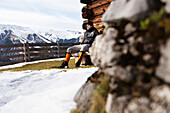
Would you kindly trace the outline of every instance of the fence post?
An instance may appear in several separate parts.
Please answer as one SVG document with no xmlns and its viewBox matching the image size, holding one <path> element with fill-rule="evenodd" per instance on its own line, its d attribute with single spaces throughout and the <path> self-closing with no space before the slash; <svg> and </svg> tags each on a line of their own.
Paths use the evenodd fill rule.
<svg viewBox="0 0 170 113">
<path fill-rule="evenodd" d="M 29 44 L 28 42 L 24 43 L 23 42 L 24 55 L 24 61 L 27 62 L 31 61 L 30 55 Z"/>
<path fill-rule="evenodd" d="M 24 56 L 24 61 L 27 62 L 27 57 L 26 48 L 26 44 L 24 42 L 23 44 Z"/>
<path fill-rule="evenodd" d="M 60 59 L 60 45 L 59 41 L 57 41 L 58 52 L 58 56 Z"/>
</svg>

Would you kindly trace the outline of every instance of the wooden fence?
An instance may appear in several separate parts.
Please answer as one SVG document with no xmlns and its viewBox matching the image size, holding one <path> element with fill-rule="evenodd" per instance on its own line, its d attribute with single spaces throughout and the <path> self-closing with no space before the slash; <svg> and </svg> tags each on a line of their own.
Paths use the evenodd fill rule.
<svg viewBox="0 0 170 113">
<path fill-rule="evenodd" d="M 28 62 L 32 61 L 48 59 L 57 58 L 65 57 L 65 53 L 67 48 L 70 46 L 76 45 L 78 43 L 61 43 L 57 42 L 59 43 L 33 43 L 15 44 L 8 44 L 0 45 L 0 66 L 9 65 L 22 62 Z"/>
</svg>

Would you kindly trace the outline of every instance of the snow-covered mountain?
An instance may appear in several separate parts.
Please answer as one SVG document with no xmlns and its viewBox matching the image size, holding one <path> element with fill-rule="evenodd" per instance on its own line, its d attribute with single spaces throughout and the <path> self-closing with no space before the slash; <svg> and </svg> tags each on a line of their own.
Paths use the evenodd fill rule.
<svg viewBox="0 0 170 113">
<path fill-rule="evenodd" d="M 69 42 L 74 43 L 78 42 L 80 36 L 83 35 L 83 32 L 67 30 L 68 31 L 58 31 L 52 30 L 44 32 L 40 31 L 36 31 L 26 27 L 23 27 L 15 25 L 8 25 L 0 24 L 0 44 L 9 44 L 22 43 L 26 42 L 33 43 L 54 43 L 58 41 L 60 41 L 62 43 L 67 43 Z"/>
</svg>

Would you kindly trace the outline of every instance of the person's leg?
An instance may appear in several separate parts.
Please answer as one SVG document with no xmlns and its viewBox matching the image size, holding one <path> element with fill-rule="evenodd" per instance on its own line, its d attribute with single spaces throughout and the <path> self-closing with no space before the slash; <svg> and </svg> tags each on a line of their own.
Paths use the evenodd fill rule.
<svg viewBox="0 0 170 113">
<path fill-rule="evenodd" d="M 67 50 L 67 53 L 78 53 L 82 47 L 82 45 L 75 45 L 71 47 L 70 46 Z"/>
<path fill-rule="evenodd" d="M 70 59 L 71 55 L 72 54 L 66 53 L 66 55 L 65 59 L 62 63 L 61 66 L 56 67 L 58 68 L 68 68 L 68 63 Z"/>
<path fill-rule="evenodd" d="M 85 54 L 85 52 L 81 51 L 79 56 L 75 64 L 75 67 L 79 67 L 82 60 Z"/>
<path fill-rule="evenodd" d="M 88 51 L 88 50 L 90 46 L 89 44 L 83 44 L 81 45 L 80 54 L 76 62 L 75 67 L 79 67 L 82 60 L 84 56 L 86 51 Z"/>
<path fill-rule="evenodd" d="M 70 59 L 71 55 L 71 53 L 74 53 L 79 52 L 80 48 L 81 50 L 81 46 L 77 45 L 70 47 L 67 49 L 67 51 L 65 59 L 61 65 L 61 66 L 56 67 L 59 68 L 68 68 L 68 63 Z"/>
</svg>

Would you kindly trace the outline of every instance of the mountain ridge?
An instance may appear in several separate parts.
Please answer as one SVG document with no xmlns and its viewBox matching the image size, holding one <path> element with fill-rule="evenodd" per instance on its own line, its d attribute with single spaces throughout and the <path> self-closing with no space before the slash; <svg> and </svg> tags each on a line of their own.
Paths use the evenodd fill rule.
<svg viewBox="0 0 170 113">
<path fill-rule="evenodd" d="M 0 44 L 10 44 L 23 43 L 27 42 L 32 43 L 55 43 L 59 41 L 61 43 L 77 43 L 79 42 L 79 38 L 82 34 L 83 36 L 83 32 L 79 31 L 73 31 L 69 30 L 65 31 L 58 31 L 52 30 L 44 32 L 45 31 L 35 31 L 30 28 L 26 27 L 24 27 L 16 25 L 12 25 L 0 24 L 0 40 L 1 40 Z"/>
</svg>

